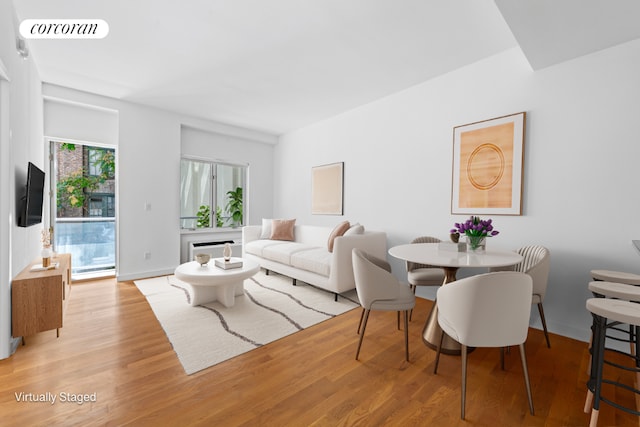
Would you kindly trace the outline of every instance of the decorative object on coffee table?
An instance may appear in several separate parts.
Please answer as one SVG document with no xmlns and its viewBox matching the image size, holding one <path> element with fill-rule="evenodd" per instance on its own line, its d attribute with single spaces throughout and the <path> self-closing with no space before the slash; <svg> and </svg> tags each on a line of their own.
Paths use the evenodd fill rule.
<svg viewBox="0 0 640 427">
<path fill-rule="evenodd" d="M 232 269 L 236 268 L 240 268 L 244 265 L 243 264 L 242 258 L 231 258 L 228 260 L 221 258 L 215 258 L 214 261 L 215 266 L 224 270 Z"/>
<path fill-rule="evenodd" d="M 195 255 L 195 260 L 202 266 L 206 266 L 210 259 L 210 255 L 209 254 L 201 253 Z"/>
<path fill-rule="evenodd" d="M 228 263 L 231 258 L 232 254 L 232 249 L 230 244 L 229 243 L 225 243 L 224 245 L 223 252 L 224 261 Z"/>
</svg>

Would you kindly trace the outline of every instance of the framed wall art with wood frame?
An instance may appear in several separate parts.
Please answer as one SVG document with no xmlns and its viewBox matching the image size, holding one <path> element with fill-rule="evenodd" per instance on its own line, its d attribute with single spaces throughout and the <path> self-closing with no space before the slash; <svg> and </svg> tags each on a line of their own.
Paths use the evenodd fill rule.
<svg viewBox="0 0 640 427">
<path fill-rule="evenodd" d="M 453 132 L 453 166 L 451 214 L 465 214 L 522 215 L 522 206 L 524 139 L 526 112 L 514 114 L 454 127 Z"/>
<path fill-rule="evenodd" d="M 344 166 L 343 162 L 336 163 L 312 167 L 312 214 L 339 215 L 343 215 L 343 186 Z"/>
</svg>

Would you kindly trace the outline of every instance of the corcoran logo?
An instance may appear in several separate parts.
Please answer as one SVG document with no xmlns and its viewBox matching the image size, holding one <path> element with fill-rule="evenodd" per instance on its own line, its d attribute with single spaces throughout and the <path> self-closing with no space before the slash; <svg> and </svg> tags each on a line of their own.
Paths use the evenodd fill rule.
<svg viewBox="0 0 640 427">
<path fill-rule="evenodd" d="M 109 31 L 109 26 L 106 21 L 99 19 L 28 19 L 21 22 L 19 29 L 21 35 L 27 39 L 100 39 L 106 37 Z"/>
</svg>

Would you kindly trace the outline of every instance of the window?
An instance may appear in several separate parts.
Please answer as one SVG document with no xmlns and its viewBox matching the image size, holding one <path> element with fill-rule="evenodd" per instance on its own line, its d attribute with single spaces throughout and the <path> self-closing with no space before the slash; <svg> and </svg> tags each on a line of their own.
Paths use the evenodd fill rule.
<svg viewBox="0 0 640 427">
<path fill-rule="evenodd" d="M 183 229 L 236 227 L 244 225 L 245 212 L 244 193 L 247 171 L 247 166 L 204 160 L 184 158 L 181 161 L 181 179 L 180 183 L 181 199 L 180 222 Z"/>
<path fill-rule="evenodd" d="M 115 217 L 115 197 L 111 194 L 103 194 L 91 193 L 89 200 L 89 217 Z"/>
<path fill-rule="evenodd" d="M 114 149 L 105 149 L 94 147 L 84 147 L 87 151 L 87 166 L 88 176 L 104 177 L 106 179 L 112 179 L 114 170 L 111 166 L 114 160 Z"/>
<path fill-rule="evenodd" d="M 56 179 L 56 218 L 83 217 L 115 217 L 115 150 L 111 148 L 104 148 L 73 143 L 55 141 L 52 150 L 55 155 L 55 164 L 51 168 L 57 172 Z"/>
</svg>

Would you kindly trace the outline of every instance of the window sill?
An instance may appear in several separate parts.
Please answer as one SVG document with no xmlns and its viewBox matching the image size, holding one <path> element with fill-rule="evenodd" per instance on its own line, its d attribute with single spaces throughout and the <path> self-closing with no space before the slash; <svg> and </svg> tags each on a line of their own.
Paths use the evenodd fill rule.
<svg viewBox="0 0 640 427">
<path fill-rule="evenodd" d="M 232 227 L 226 228 L 210 228 L 188 229 L 181 229 L 180 232 L 181 235 L 204 234 L 220 234 L 237 233 L 241 233 L 243 227 L 239 226 L 241 227 L 231 228 Z"/>
</svg>

